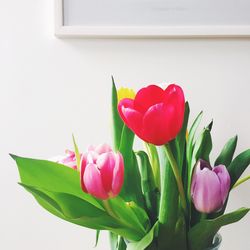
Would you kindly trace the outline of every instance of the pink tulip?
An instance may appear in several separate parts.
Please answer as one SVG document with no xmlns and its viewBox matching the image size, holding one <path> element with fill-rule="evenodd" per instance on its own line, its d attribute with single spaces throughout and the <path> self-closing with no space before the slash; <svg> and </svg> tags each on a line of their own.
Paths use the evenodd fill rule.
<svg viewBox="0 0 250 250">
<path fill-rule="evenodd" d="M 222 208 L 227 198 L 229 192 L 230 184 L 230 176 L 227 169 L 224 165 L 219 165 L 212 168 L 208 162 L 201 160 L 200 159 L 197 163 L 193 173 L 191 189 L 191 195 L 195 208 L 199 211 L 205 213 L 209 213 L 213 212 L 218 211 Z"/>
<path fill-rule="evenodd" d="M 65 151 L 66 155 L 61 156 L 57 156 L 50 159 L 50 160 L 67 166 L 72 168 L 76 170 L 77 168 L 75 152 L 68 150 Z"/>
<path fill-rule="evenodd" d="M 88 152 L 83 155 L 81 159 L 81 174 L 80 172 L 81 180 L 81 186 L 83 191 L 103 200 L 117 196 L 120 192 L 123 184 L 124 178 L 124 164 L 122 155 L 118 151 L 118 153 L 113 152 L 111 148 L 106 144 L 95 147 L 89 147 Z"/>
</svg>

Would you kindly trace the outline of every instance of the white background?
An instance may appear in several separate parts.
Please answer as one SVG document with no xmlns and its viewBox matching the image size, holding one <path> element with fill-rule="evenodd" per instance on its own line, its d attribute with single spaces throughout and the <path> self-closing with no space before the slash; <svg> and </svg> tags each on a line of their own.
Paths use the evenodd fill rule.
<svg viewBox="0 0 250 250">
<path fill-rule="evenodd" d="M 53 36 L 53 1 L 47 0 L 6 1 L 1 0 L 0 17 L 0 140 L 1 169 L 0 194 L 0 249 L 9 250 L 23 249 L 28 250 L 59 250 L 79 249 L 88 250 L 93 248 L 95 233 L 91 231 L 59 220 L 40 208 L 29 194 L 16 184 L 19 180 L 17 170 L 13 160 L 8 156 L 9 152 L 24 156 L 47 158 L 62 153 L 65 148 L 71 147 L 71 133 L 74 132 L 83 151 L 89 143 L 110 142 L 110 91 L 111 87 L 110 74 L 114 75 L 119 86 L 133 86 L 137 88 L 149 83 L 174 82 L 179 83 L 184 89 L 191 106 L 192 117 L 202 109 L 205 111 L 205 123 L 214 117 L 214 152 L 218 152 L 228 138 L 238 133 L 239 137 L 238 152 L 250 147 L 250 134 L 249 130 L 250 118 L 249 104 L 250 82 L 250 39 L 236 39 L 134 40 L 59 40 Z M 223 250 L 246 249 L 249 241 L 249 215 L 244 220 L 221 230 L 223 237 Z M 243 185 L 231 194 L 228 210 L 250 205 L 249 183 Z M 108 250 L 107 237 L 103 233 L 98 250 Z"/>
</svg>

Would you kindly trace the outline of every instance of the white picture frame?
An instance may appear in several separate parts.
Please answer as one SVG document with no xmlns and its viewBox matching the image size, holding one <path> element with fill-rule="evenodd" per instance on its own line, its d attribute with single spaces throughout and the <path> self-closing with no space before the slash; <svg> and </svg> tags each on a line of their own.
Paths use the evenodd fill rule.
<svg viewBox="0 0 250 250">
<path fill-rule="evenodd" d="M 102 26 L 80 25 L 64 25 L 64 0 L 55 0 L 55 35 L 60 38 L 69 38 L 73 37 L 82 38 L 147 38 L 209 38 L 217 37 L 215 38 L 240 37 L 250 37 L 250 22 L 246 24 L 242 25 L 237 24 L 233 25 L 194 25 L 154 26 Z"/>
</svg>

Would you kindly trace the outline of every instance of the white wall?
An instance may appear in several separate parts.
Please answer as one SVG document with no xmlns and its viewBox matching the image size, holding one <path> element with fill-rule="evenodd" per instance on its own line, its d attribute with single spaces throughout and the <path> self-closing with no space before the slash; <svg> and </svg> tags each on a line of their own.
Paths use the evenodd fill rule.
<svg viewBox="0 0 250 250">
<path fill-rule="evenodd" d="M 250 40 L 246 39 L 156 40 L 59 40 L 53 36 L 53 0 L 35 0 L 17 1 L 1 1 L 0 16 L 0 110 L 1 117 L 0 130 L 1 178 L 0 185 L 0 249 L 13 250 L 18 249 L 35 250 L 70 249 L 92 249 L 94 242 L 94 232 L 66 223 L 52 216 L 38 206 L 30 195 L 17 185 L 18 173 L 14 163 L 7 154 L 11 152 L 21 155 L 44 158 L 62 153 L 64 149 L 71 146 L 71 133 L 74 132 L 83 150 L 89 143 L 110 142 L 109 120 L 110 74 L 114 75 L 119 85 L 139 87 L 149 83 L 176 82 L 182 85 L 190 102 L 193 116 L 202 109 L 206 111 L 205 118 L 206 122 L 214 117 L 214 149 L 217 153 L 228 138 L 238 132 L 239 138 L 238 152 L 250 146 L 250 134 L 249 130 L 250 118 L 249 104 L 250 80 Z M 249 216 L 239 223 L 222 229 L 223 239 L 223 250 L 246 249 L 249 235 Z M 229 209 L 250 205 L 249 191 L 250 183 L 246 183 L 231 194 Z M 105 247 L 100 245 L 97 249 L 108 249 L 107 243 Z M 106 237 L 102 236 L 101 242 L 107 242 Z"/>
</svg>

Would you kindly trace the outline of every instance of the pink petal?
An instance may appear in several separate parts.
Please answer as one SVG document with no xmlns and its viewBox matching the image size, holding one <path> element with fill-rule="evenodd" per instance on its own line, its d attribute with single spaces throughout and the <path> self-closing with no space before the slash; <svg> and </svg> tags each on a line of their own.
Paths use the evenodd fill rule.
<svg viewBox="0 0 250 250">
<path fill-rule="evenodd" d="M 106 143 L 104 144 L 99 145 L 95 148 L 95 152 L 99 154 L 108 153 L 106 152 L 111 152 L 112 151 L 111 147 L 107 144 Z"/>
<path fill-rule="evenodd" d="M 135 109 L 143 114 L 152 106 L 158 103 L 159 103 L 163 102 L 164 96 L 164 90 L 158 86 L 154 85 L 150 85 L 146 87 L 139 90 L 135 97 L 134 102 L 134 107 Z"/>
<path fill-rule="evenodd" d="M 112 191 L 112 195 L 113 197 L 117 196 L 120 192 L 123 185 L 124 179 L 124 163 L 122 155 L 118 152 L 116 155 L 116 162 L 115 167 L 113 173 Z"/>
<path fill-rule="evenodd" d="M 203 168 L 197 175 L 193 190 L 192 196 L 194 203 L 196 209 L 201 212 L 208 213 L 215 211 L 222 207 L 223 204 L 221 198 L 220 183 L 218 178 L 216 174 L 212 171 L 207 168 Z"/>
<path fill-rule="evenodd" d="M 81 187 L 84 192 L 87 192 L 87 190 L 84 183 L 84 175 L 87 163 L 87 154 L 83 154 L 81 158 L 80 165 L 81 166 L 80 169 L 80 177 Z"/>
<path fill-rule="evenodd" d="M 227 169 L 224 165 L 219 165 L 215 167 L 214 167 L 213 171 L 216 173 L 218 178 L 220 182 L 221 192 L 221 198 L 223 202 L 224 203 L 227 198 L 230 187 L 231 179 L 230 181 L 230 176 Z"/>
<path fill-rule="evenodd" d="M 112 189 L 112 185 L 113 173 L 115 165 L 115 156 L 113 152 L 108 152 L 110 153 L 105 153 L 99 156 L 99 157 L 96 163 L 101 175 L 102 182 L 106 193 L 109 193 Z"/>
<path fill-rule="evenodd" d="M 88 192 L 89 193 L 97 198 L 102 199 L 104 199 L 103 200 L 108 198 L 108 194 L 105 192 L 102 181 L 100 172 L 96 165 L 96 164 L 91 163 L 86 166 L 83 178 L 85 186 Z"/>
</svg>

